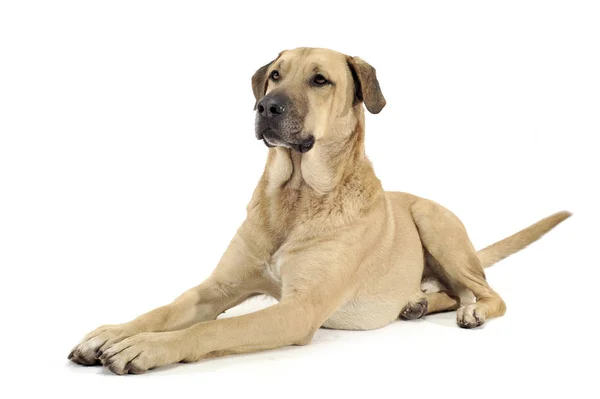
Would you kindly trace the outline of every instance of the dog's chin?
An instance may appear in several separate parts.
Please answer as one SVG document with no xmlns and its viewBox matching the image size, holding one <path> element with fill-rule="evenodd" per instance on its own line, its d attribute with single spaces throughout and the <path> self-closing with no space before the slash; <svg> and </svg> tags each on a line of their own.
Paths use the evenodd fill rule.
<svg viewBox="0 0 600 399">
<path fill-rule="evenodd" d="M 268 130 L 258 135 L 259 139 L 262 139 L 266 146 L 270 148 L 277 147 L 282 147 L 291 149 L 300 153 L 305 153 L 309 151 L 313 148 L 315 141 L 314 137 L 311 135 L 306 139 L 299 142 L 290 142 L 282 139 L 271 130 Z"/>
<path fill-rule="evenodd" d="M 270 143 L 267 139 L 263 137 L 263 139 L 262 139 L 264 143 L 267 147 L 272 148 L 276 147 L 278 145 Z"/>
</svg>

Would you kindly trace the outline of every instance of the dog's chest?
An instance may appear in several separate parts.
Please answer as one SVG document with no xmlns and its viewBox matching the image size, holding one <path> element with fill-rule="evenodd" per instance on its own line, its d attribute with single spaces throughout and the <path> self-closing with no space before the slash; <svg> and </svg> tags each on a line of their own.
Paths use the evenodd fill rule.
<svg viewBox="0 0 600 399">
<path fill-rule="evenodd" d="M 265 276 L 269 278 L 272 282 L 279 286 L 281 285 L 281 273 L 282 257 L 276 253 L 276 254 L 272 256 L 270 260 L 264 266 L 264 272 Z"/>
</svg>

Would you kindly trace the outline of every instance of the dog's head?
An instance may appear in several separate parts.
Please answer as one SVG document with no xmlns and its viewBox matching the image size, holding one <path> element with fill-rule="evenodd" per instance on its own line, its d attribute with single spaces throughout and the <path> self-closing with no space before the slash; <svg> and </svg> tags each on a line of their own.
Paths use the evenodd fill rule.
<svg viewBox="0 0 600 399">
<path fill-rule="evenodd" d="M 331 50 L 312 48 L 299 48 L 282 52 L 275 60 L 257 70 L 252 79 L 252 86 L 256 101 L 256 137 L 270 147 L 279 146 L 290 148 L 302 153 L 309 151 L 319 139 L 326 137 L 334 131 L 345 130 L 339 128 L 350 123 L 353 117 L 355 122 L 363 102 L 368 110 L 375 114 L 380 112 L 386 103 L 379 86 L 374 68 L 360 58 L 347 56 Z"/>
</svg>

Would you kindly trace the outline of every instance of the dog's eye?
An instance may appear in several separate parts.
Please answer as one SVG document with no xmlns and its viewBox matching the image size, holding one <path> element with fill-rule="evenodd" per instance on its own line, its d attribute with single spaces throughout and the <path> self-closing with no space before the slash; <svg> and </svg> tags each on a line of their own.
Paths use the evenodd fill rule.
<svg viewBox="0 0 600 399">
<path fill-rule="evenodd" d="M 280 78 L 280 75 L 278 71 L 276 70 L 275 70 L 271 72 L 270 76 L 271 80 L 276 81 Z"/>
<path fill-rule="evenodd" d="M 313 84 L 315 84 L 317 86 L 322 86 L 328 83 L 328 80 L 323 76 L 319 74 L 317 74 L 313 79 Z"/>
</svg>

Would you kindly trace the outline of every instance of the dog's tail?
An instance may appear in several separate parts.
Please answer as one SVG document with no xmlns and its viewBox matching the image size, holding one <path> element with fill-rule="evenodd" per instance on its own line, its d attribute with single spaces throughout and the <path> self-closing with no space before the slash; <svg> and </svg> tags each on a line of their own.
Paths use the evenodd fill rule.
<svg viewBox="0 0 600 399">
<path fill-rule="evenodd" d="M 483 268 L 489 267 L 507 257 L 523 249 L 540 238 L 560 223 L 572 215 L 569 211 L 561 211 L 545 218 L 530 226 L 506 238 L 478 251 L 478 255 Z"/>
</svg>

